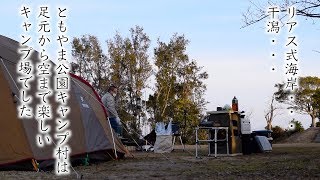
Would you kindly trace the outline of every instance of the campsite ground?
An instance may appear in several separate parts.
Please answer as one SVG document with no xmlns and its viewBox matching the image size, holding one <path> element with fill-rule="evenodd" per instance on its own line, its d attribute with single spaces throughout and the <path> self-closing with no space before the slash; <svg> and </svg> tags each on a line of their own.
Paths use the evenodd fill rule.
<svg viewBox="0 0 320 180">
<path fill-rule="evenodd" d="M 223 157 L 215 158 L 206 156 L 207 151 L 207 147 L 201 146 L 202 159 L 196 159 L 194 155 L 195 150 L 195 146 L 187 146 L 187 153 L 180 150 L 176 150 L 171 153 L 163 155 L 149 152 L 132 152 L 135 158 L 129 157 L 123 160 L 107 162 L 88 166 L 81 166 L 75 167 L 75 171 L 82 174 L 84 179 L 249 179 L 320 179 L 320 143 L 309 143 L 307 144 L 274 144 L 272 153 L 246 155 L 231 157 Z M 57 177 L 51 172 L 40 172 L 2 171 L 0 174 L 0 179 L 76 179 L 75 173 L 65 177 Z"/>
</svg>

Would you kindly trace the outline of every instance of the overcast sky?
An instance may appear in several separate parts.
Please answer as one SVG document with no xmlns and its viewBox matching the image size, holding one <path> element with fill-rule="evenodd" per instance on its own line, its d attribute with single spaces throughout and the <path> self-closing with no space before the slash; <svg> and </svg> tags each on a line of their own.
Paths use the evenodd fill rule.
<svg viewBox="0 0 320 180">
<path fill-rule="evenodd" d="M 57 7 L 67 7 L 68 13 L 68 37 L 79 37 L 85 34 L 90 34 L 98 37 L 104 50 L 107 49 L 105 41 L 114 36 L 116 31 L 125 36 L 129 34 L 129 29 L 137 25 L 142 26 L 152 41 L 150 54 L 152 58 L 152 50 L 156 45 L 157 38 L 167 42 L 174 33 L 184 34 L 190 41 L 187 51 L 191 59 L 196 59 L 198 63 L 209 75 L 209 79 L 205 81 L 207 85 L 206 100 L 208 101 L 207 110 L 215 110 L 217 106 L 223 106 L 230 103 L 234 95 L 239 99 L 239 109 L 252 112 L 251 121 L 253 129 L 263 129 L 266 125 L 264 114 L 267 103 L 275 89 L 274 84 L 284 80 L 284 63 L 285 45 L 288 34 L 285 29 L 277 36 L 265 34 L 265 21 L 256 24 L 246 28 L 240 29 L 243 24 L 242 19 L 242 12 L 245 12 L 250 4 L 247 0 L 227 1 L 197 0 L 177 0 L 173 1 L 165 0 L 152 1 L 144 0 L 135 1 L 123 0 L 102 1 L 94 0 L 87 1 L 83 0 L 53 1 L 36 1 L 25 1 L 24 5 L 31 6 L 33 13 L 30 20 L 35 22 L 40 5 L 47 5 L 51 11 L 52 21 L 56 20 Z M 319 54 L 313 50 L 320 50 L 319 43 L 320 22 L 315 22 L 298 17 L 298 26 L 294 31 L 298 41 L 299 71 L 300 75 L 320 76 L 320 65 Z M 18 1 L 1 2 L 0 20 L 1 24 L 0 34 L 17 40 L 21 39 L 23 17 L 20 16 L 19 10 L 23 4 Z M 311 122 L 310 116 L 289 115 L 289 110 L 284 110 L 283 116 L 276 118 L 273 124 L 286 128 L 291 119 L 295 118 L 303 123 L 304 127 L 308 127 Z M 271 38 L 277 39 L 276 44 L 271 44 Z M 55 54 L 53 44 L 49 52 Z M 272 53 L 276 54 L 276 58 L 271 58 Z M 272 67 L 276 68 L 276 72 L 271 72 Z"/>
</svg>

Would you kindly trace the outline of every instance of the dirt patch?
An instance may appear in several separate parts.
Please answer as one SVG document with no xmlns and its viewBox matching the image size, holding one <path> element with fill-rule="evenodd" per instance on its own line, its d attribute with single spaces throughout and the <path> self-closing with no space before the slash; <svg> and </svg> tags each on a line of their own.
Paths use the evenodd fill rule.
<svg viewBox="0 0 320 180">
<path fill-rule="evenodd" d="M 99 164 L 95 164 L 88 166 L 81 166 L 75 167 L 76 172 L 83 176 L 83 179 L 179 179 L 257 179 L 320 179 L 320 144 L 275 144 L 272 152 L 260 154 L 243 155 L 231 157 L 207 157 L 207 146 L 201 146 L 200 152 L 202 159 L 195 159 L 195 146 L 188 146 L 187 151 L 177 150 L 168 154 L 157 154 L 149 152 L 133 152 L 134 158 L 128 158 L 121 160 L 106 162 Z M 12 171 L 2 171 L 0 174 L 0 179 L 75 179 L 77 175 L 73 172 L 68 176 L 59 177 L 50 172 L 34 172 Z"/>
<path fill-rule="evenodd" d="M 286 139 L 281 142 L 282 143 L 310 143 L 314 142 L 315 139 L 318 134 L 320 134 L 320 127 L 311 127 L 313 128 L 308 128 L 308 129 L 302 132 L 298 132 L 292 135 Z"/>
</svg>

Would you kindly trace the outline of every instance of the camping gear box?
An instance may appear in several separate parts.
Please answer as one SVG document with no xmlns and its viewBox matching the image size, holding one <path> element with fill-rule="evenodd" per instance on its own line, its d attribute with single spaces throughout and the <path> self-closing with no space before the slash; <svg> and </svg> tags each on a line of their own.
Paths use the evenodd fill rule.
<svg viewBox="0 0 320 180">
<path fill-rule="evenodd" d="M 240 123 L 240 114 L 236 111 L 231 111 L 215 111 L 207 112 L 209 115 L 209 121 L 211 120 L 215 122 L 213 124 L 215 128 L 219 124 L 220 127 L 229 127 L 228 134 L 228 138 L 229 154 L 233 154 L 242 153 L 242 141 L 240 137 L 241 124 Z M 225 131 L 223 130 L 219 130 L 217 134 L 218 140 L 222 142 L 217 142 L 217 150 L 218 154 L 226 154 L 227 152 L 227 145 L 223 140 L 227 137 Z M 211 142 L 209 143 L 210 149 L 210 154 L 214 154 L 215 150 L 215 142 Z M 214 137 L 214 131 L 210 131 L 209 134 L 210 139 Z"/>
<path fill-rule="evenodd" d="M 229 127 L 230 121 L 230 119 L 229 114 L 225 113 L 222 113 L 219 112 L 215 113 L 209 114 L 208 122 L 211 122 L 212 127 Z M 222 112 L 224 112 L 223 110 Z"/>
</svg>

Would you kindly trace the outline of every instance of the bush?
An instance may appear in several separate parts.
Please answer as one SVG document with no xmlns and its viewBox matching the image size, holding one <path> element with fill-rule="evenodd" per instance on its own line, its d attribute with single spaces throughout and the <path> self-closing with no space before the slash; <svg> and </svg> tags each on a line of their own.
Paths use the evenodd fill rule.
<svg viewBox="0 0 320 180">
<path fill-rule="evenodd" d="M 287 134 L 285 130 L 278 126 L 276 126 L 272 128 L 273 133 L 272 131 L 272 133 L 273 141 L 276 142 L 280 141 L 286 138 L 287 136 Z"/>
<path fill-rule="evenodd" d="M 303 128 L 302 123 L 294 119 L 290 122 L 291 123 L 289 124 L 294 126 L 289 128 L 289 133 L 292 134 L 297 133 L 295 132 L 300 132 L 304 131 L 304 126 Z"/>
<path fill-rule="evenodd" d="M 316 123 L 316 127 L 320 127 L 320 121 Z"/>
</svg>

